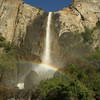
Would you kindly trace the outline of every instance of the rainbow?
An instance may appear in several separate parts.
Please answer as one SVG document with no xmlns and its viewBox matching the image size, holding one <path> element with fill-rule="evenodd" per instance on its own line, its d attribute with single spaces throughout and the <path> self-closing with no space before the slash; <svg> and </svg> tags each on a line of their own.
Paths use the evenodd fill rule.
<svg viewBox="0 0 100 100">
<path fill-rule="evenodd" d="M 38 68 L 38 66 L 44 69 L 45 68 L 49 69 L 53 71 L 57 71 L 61 73 L 66 74 L 66 73 L 62 68 L 61 70 L 59 66 L 55 66 L 47 63 L 42 62 L 28 61 L 23 60 L 21 61 L 14 61 L 8 62 L 10 61 L 6 62 L 8 61 L 2 63 L 5 63 L 10 64 L 8 63 L 12 64 L 10 63 L 15 64 L 13 63 L 18 64 L 32 64 L 37 66 Z"/>
<path fill-rule="evenodd" d="M 60 71 L 58 72 L 66 73 L 64 71 L 57 66 L 52 65 L 47 63 L 42 62 L 38 62 L 28 61 L 23 61 L 19 62 L 15 62 L 18 63 L 24 64 L 24 63 L 37 65 L 43 65 L 41 67 L 50 69 L 56 71 Z"/>
</svg>

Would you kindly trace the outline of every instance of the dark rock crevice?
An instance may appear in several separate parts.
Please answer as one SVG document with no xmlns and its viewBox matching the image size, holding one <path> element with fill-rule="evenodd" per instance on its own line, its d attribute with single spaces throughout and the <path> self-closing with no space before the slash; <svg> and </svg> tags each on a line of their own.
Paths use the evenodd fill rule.
<svg viewBox="0 0 100 100">
<path fill-rule="evenodd" d="M 75 10 L 80 14 L 81 18 L 81 20 L 85 21 L 83 20 L 85 20 L 84 15 L 82 15 L 80 11 L 73 5 L 72 7 L 75 9 L 73 10 Z"/>
<path fill-rule="evenodd" d="M 15 21 L 14 34 L 12 40 L 12 45 L 14 42 L 15 35 L 16 31 L 16 28 L 18 24 L 18 18 L 21 8 L 21 7 L 23 3 L 21 1 L 18 6 L 17 12 L 16 16 Z"/>
</svg>

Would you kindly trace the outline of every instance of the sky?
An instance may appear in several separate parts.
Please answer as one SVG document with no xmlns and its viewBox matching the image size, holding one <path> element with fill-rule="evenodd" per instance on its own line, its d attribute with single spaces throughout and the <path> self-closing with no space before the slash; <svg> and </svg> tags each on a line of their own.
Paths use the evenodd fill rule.
<svg viewBox="0 0 100 100">
<path fill-rule="evenodd" d="M 74 0 L 23 0 L 24 2 L 32 6 L 38 7 L 43 9 L 48 12 L 53 12 L 63 9 L 64 7 L 68 7 L 72 2 Z"/>
</svg>

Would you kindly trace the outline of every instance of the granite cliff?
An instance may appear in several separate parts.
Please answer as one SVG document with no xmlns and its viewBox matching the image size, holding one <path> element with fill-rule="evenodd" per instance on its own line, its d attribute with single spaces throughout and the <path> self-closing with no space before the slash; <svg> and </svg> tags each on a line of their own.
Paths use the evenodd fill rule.
<svg viewBox="0 0 100 100">
<path fill-rule="evenodd" d="M 4 36 L 5 37 L 7 41 L 9 41 L 19 48 L 23 49 L 26 53 L 26 51 L 31 54 L 30 55 L 34 52 L 34 53 L 39 54 L 39 52 L 42 50 L 35 51 L 34 48 L 36 49 L 37 48 L 43 44 L 39 43 L 42 37 L 43 38 L 45 31 L 45 29 L 46 25 L 45 25 L 47 17 L 47 12 L 46 12 L 41 9 L 36 7 L 32 7 L 24 3 L 20 0 L 0 0 L 0 35 Z M 62 9 L 63 10 L 54 13 L 54 25 L 57 36 L 61 41 L 62 37 L 64 41 L 63 42 L 69 41 L 68 44 L 71 45 L 76 45 L 78 41 L 83 42 L 84 38 L 81 36 L 79 36 L 79 40 L 71 44 L 70 42 L 73 40 L 76 40 L 73 38 L 77 35 L 79 35 L 84 32 L 87 27 L 89 30 L 96 29 L 91 33 L 91 37 L 90 35 L 92 41 L 90 45 L 89 45 L 92 49 L 99 48 L 100 50 L 100 41 L 99 36 L 100 38 L 100 33 L 99 29 L 95 28 L 97 27 L 97 23 L 99 23 L 100 17 L 100 2 L 96 0 L 95 1 L 91 0 L 74 0 L 73 5 L 70 6 L 70 7 Z M 69 34 L 70 39 L 66 40 L 67 38 Z M 84 33 L 87 34 L 89 33 Z M 66 39 L 65 38 L 66 36 Z"/>
</svg>

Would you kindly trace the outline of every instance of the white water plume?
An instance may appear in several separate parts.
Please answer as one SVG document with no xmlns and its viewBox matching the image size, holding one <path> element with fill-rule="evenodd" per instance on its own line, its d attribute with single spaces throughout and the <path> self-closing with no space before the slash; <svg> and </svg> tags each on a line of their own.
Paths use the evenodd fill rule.
<svg viewBox="0 0 100 100">
<path fill-rule="evenodd" d="M 49 63 L 50 65 L 51 60 L 51 56 L 50 58 L 51 52 L 50 54 L 51 50 L 51 28 L 52 16 L 52 12 L 49 12 L 47 21 L 46 34 L 45 45 L 43 54 L 42 59 L 42 63 L 40 64 L 34 64 L 32 65 L 32 69 L 30 69 L 38 74 L 37 78 L 39 78 L 39 79 L 38 83 L 39 82 L 42 80 L 48 79 L 53 77 L 54 73 L 58 70 L 48 65 Z M 30 71 L 26 71 L 28 72 L 19 79 L 21 80 L 25 80 L 26 76 L 32 71 L 28 70 Z M 18 83 L 17 86 L 19 89 L 23 89 L 24 85 L 22 83 Z M 43 64 L 44 63 L 46 64 Z"/>
<path fill-rule="evenodd" d="M 49 65 L 45 64 L 43 64 L 42 63 L 37 66 L 39 67 L 34 67 L 33 69 L 38 75 L 40 80 L 48 79 L 53 77 L 54 73 L 58 70 L 57 69 Z"/>
<path fill-rule="evenodd" d="M 24 89 L 24 83 L 18 83 L 17 86 L 20 90 Z"/>
<path fill-rule="evenodd" d="M 43 54 L 42 58 L 42 62 L 46 64 L 41 64 L 36 68 L 35 69 L 35 70 L 38 74 L 41 79 L 45 79 L 48 78 L 53 77 L 54 73 L 58 70 L 56 70 L 53 68 L 47 65 L 48 64 L 52 63 L 51 62 L 51 28 L 52 16 L 52 12 L 49 12 L 47 21 L 46 34 L 45 45 Z"/>
<path fill-rule="evenodd" d="M 51 45 L 51 34 L 50 36 L 51 32 L 51 26 L 52 16 L 52 12 L 49 12 L 47 21 L 46 34 L 45 46 L 43 55 L 42 60 L 42 61 L 46 63 L 50 63 L 50 59 L 51 61 L 50 57 Z"/>
</svg>

